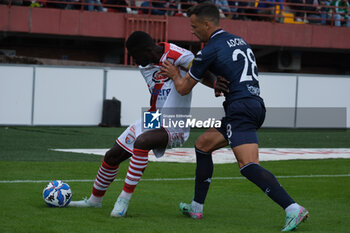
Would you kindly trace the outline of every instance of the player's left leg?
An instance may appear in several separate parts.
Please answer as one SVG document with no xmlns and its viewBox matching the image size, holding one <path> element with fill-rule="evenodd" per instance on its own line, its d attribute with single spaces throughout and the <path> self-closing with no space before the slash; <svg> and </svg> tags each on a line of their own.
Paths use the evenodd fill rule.
<svg viewBox="0 0 350 233">
<path fill-rule="evenodd" d="M 119 144 L 115 143 L 113 147 L 109 149 L 106 153 L 98 170 L 94 183 L 90 197 L 79 201 L 71 201 L 68 206 L 75 207 L 102 207 L 102 200 L 106 192 L 110 185 L 114 180 L 117 175 L 119 164 L 130 157 L 131 157 L 131 154 L 120 146 Z"/>
<path fill-rule="evenodd" d="M 203 207 L 209 188 L 211 181 L 213 170 L 212 152 L 227 145 L 228 143 L 223 134 L 214 128 L 210 128 L 203 134 L 197 139 L 195 147 L 196 159 L 195 184 L 195 192 L 193 200 L 191 204 L 180 203 L 180 210 L 183 214 L 195 219 L 199 219 L 203 217 Z"/>
<path fill-rule="evenodd" d="M 123 189 L 116 202 L 111 214 L 112 217 L 121 217 L 125 216 L 128 208 L 129 201 L 131 197 L 147 166 L 148 162 L 148 153 L 151 149 L 162 148 L 166 148 L 168 144 L 168 135 L 167 131 L 163 128 L 158 129 L 147 131 L 138 136 L 134 144 L 133 154 L 130 160 L 129 165 L 128 171 L 126 176 Z"/>
<path fill-rule="evenodd" d="M 255 184 L 267 195 L 275 202 L 283 208 L 286 212 L 286 223 L 282 230 L 283 231 L 290 231 L 294 229 L 303 221 L 307 218 L 309 213 L 306 209 L 295 202 L 289 195 L 281 185 L 273 174 L 261 166 L 259 165 L 258 150 L 258 144 L 252 143 L 237 146 L 232 149 L 235 155 L 239 165 L 240 169 L 242 175 Z"/>
<path fill-rule="evenodd" d="M 272 173 L 265 169 L 259 165 L 258 150 L 258 144 L 254 143 L 250 143 L 237 146 L 232 149 L 238 162 L 240 169 L 242 175 L 255 184 L 267 195 L 284 209 L 295 202 L 293 200 L 283 188 Z"/>
<path fill-rule="evenodd" d="M 265 116 L 265 108 L 261 102 L 254 100 L 244 100 L 235 103 L 229 108 L 231 119 L 234 119 L 227 123 L 227 136 L 234 154 L 237 160 L 242 175 L 255 184 L 266 194 L 286 211 L 288 220 L 291 213 L 299 212 L 299 210 L 304 210 L 304 208 L 297 204 L 289 195 L 277 180 L 273 174 L 261 166 L 259 164 L 258 140 L 257 131 L 263 123 Z M 286 222 L 286 226 L 282 229 L 287 230 L 291 230 L 296 228 L 300 221 L 307 217 L 308 213 L 305 209 L 305 211 L 300 211 L 301 217 L 297 224 L 292 224 L 292 226 Z M 299 214 L 297 214 L 293 219 L 297 219 Z"/>
<path fill-rule="evenodd" d="M 111 149 L 107 151 L 105 155 L 102 163 L 99 169 L 93 186 L 92 195 L 89 200 L 94 199 L 97 201 L 102 201 L 102 199 L 110 185 L 114 180 L 116 178 L 118 170 L 120 163 L 126 160 L 131 157 L 131 153 L 130 153 L 119 145 L 117 142 Z"/>
</svg>

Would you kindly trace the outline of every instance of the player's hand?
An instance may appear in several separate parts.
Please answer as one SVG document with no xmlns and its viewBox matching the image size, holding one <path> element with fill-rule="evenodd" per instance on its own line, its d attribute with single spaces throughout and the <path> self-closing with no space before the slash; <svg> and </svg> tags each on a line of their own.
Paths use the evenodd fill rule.
<svg viewBox="0 0 350 233">
<path fill-rule="evenodd" d="M 161 68 L 160 67 L 161 71 L 161 74 L 166 76 L 172 79 L 176 76 L 180 76 L 180 74 L 179 69 L 168 61 L 166 61 L 168 60 L 164 61 Z"/>
<path fill-rule="evenodd" d="M 215 95 L 216 97 L 223 96 L 225 94 L 229 93 L 229 81 L 225 79 L 225 78 L 221 76 L 217 76 L 217 79 L 215 83 L 214 84 L 214 89 Z"/>
</svg>

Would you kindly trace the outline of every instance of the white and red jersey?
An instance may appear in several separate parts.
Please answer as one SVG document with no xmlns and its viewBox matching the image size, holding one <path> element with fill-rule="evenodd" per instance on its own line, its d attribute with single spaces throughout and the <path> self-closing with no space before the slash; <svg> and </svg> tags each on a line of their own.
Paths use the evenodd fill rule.
<svg viewBox="0 0 350 233">
<path fill-rule="evenodd" d="M 141 73 L 145 80 L 152 96 L 152 100 L 151 107 L 150 111 L 156 111 L 156 109 L 161 109 L 164 107 L 178 107 L 176 108 L 185 107 L 190 107 L 191 103 L 191 92 L 187 95 L 183 96 L 177 93 L 175 86 L 172 80 L 169 78 L 160 74 L 161 71 L 160 68 L 163 62 L 166 60 L 178 67 L 180 67 L 180 74 L 183 78 L 187 71 L 190 67 L 194 58 L 193 53 L 187 50 L 170 43 L 159 43 L 164 46 L 164 52 L 158 64 L 150 64 L 144 67 L 143 66 L 139 66 Z M 164 105 L 167 100 L 169 102 L 164 106 Z"/>
<path fill-rule="evenodd" d="M 194 56 L 191 52 L 187 50 L 170 43 L 161 43 L 164 47 L 164 52 L 158 64 L 150 64 L 144 67 L 139 66 L 141 73 L 145 80 L 152 96 L 152 101 L 150 111 L 160 110 L 161 113 L 172 114 L 168 112 L 173 110 L 171 109 L 181 109 L 181 114 L 189 114 L 190 110 L 192 94 L 191 92 L 185 96 L 181 96 L 176 89 L 172 79 L 169 78 L 160 74 L 160 68 L 163 62 L 167 60 L 171 63 L 180 68 L 180 74 L 183 78 L 190 67 L 191 67 Z M 120 135 L 116 141 L 121 147 L 132 154 L 134 143 L 137 137 L 145 131 L 143 129 L 142 118 L 131 125 Z M 169 127 L 165 128 L 168 133 L 168 148 L 180 146 L 188 139 L 190 128 Z M 166 148 L 153 149 L 154 154 L 158 157 L 162 157 L 166 149 Z"/>
</svg>

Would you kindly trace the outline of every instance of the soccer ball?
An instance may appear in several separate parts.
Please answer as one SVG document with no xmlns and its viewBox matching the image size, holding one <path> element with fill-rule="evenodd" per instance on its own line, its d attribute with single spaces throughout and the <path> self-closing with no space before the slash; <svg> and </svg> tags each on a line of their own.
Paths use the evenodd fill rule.
<svg viewBox="0 0 350 233">
<path fill-rule="evenodd" d="M 58 180 L 54 181 L 52 181 L 44 188 L 43 193 L 43 198 L 46 204 L 51 207 L 63 207 L 67 206 L 70 202 L 72 198 L 72 192 L 70 186 L 62 181 Z"/>
</svg>

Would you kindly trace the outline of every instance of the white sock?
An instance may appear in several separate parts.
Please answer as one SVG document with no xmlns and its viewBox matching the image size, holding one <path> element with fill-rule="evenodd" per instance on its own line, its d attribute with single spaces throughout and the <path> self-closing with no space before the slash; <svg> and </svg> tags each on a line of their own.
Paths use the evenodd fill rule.
<svg viewBox="0 0 350 233">
<path fill-rule="evenodd" d="M 89 199 L 90 202 L 95 203 L 102 203 L 103 197 L 100 197 L 94 196 L 92 193 Z"/>
<path fill-rule="evenodd" d="M 299 204 L 295 203 L 291 204 L 285 209 L 285 211 L 286 213 L 291 212 L 297 210 L 301 207 Z"/>
<path fill-rule="evenodd" d="M 191 207 L 194 212 L 203 212 L 203 204 L 201 204 L 197 202 L 196 202 L 193 200 L 191 204 Z"/>
<path fill-rule="evenodd" d="M 132 193 L 128 193 L 123 190 L 119 196 L 120 197 L 130 200 L 132 195 Z"/>
</svg>

